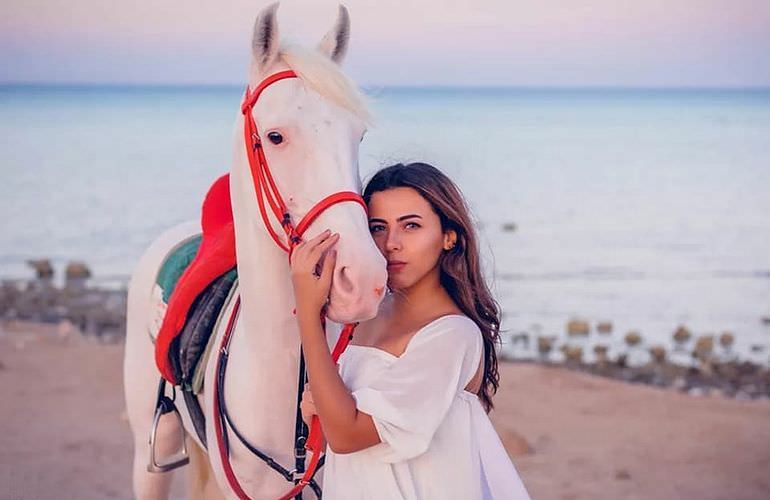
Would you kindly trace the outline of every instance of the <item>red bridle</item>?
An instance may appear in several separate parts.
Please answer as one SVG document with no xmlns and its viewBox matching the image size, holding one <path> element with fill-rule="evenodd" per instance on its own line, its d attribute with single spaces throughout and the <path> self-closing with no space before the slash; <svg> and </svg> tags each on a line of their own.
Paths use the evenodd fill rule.
<svg viewBox="0 0 770 500">
<path fill-rule="evenodd" d="M 246 149 L 258 204 L 263 221 L 269 233 L 278 246 L 288 253 L 290 258 L 294 247 L 302 241 L 302 236 L 315 219 L 324 211 L 336 204 L 344 202 L 357 202 L 367 211 L 366 203 L 358 193 L 350 191 L 337 192 L 326 197 L 313 206 L 295 227 L 290 215 L 271 174 L 253 114 L 253 108 L 261 93 L 270 85 L 283 79 L 298 78 L 294 71 L 282 71 L 267 77 L 252 91 L 247 87 L 241 109 L 244 116 L 244 136 Z M 312 453 L 311 461 L 302 477 L 294 487 L 279 499 L 288 500 L 299 494 L 312 480 L 320 458 L 322 441 L 320 422 L 317 416 L 313 416 L 305 448 Z M 229 459 L 229 452 L 224 434 L 226 423 L 222 420 L 219 403 L 218 384 L 214 383 L 214 414 L 218 420 L 215 425 L 218 448 L 223 468 L 229 484 L 240 499 L 249 499 L 236 478 Z M 346 324 L 338 339 L 332 354 L 332 359 L 336 363 L 352 338 L 355 324 Z M 240 305 L 238 297 L 222 340 L 217 366 L 218 374 L 222 361 L 221 353 L 227 351 Z M 287 237 L 285 244 L 272 226 L 265 204 L 265 198 L 275 218 L 279 221 Z"/>
<path fill-rule="evenodd" d="M 363 199 L 358 193 L 350 191 L 342 191 L 329 195 L 312 207 L 295 227 L 292 223 L 288 210 L 272 177 L 253 115 L 253 108 L 261 93 L 270 85 L 284 79 L 297 78 L 295 71 L 288 70 L 276 73 L 266 78 L 251 92 L 247 87 L 241 110 L 245 117 L 244 136 L 246 149 L 260 211 L 265 225 L 273 240 L 283 249 L 290 254 L 295 246 L 300 242 L 303 234 L 316 218 L 324 211 L 336 204 L 344 202 L 358 202 L 367 212 L 367 206 Z M 267 199 L 273 214 L 281 225 L 288 239 L 288 244 L 283 242 L 273 227 L 269 219 L 263 198 Z"/>
</svg>

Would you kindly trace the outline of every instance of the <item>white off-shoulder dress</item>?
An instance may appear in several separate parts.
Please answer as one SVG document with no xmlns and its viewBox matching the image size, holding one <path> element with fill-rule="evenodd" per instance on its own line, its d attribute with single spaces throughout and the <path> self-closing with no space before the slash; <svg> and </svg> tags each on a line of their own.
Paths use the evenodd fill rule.
<svg viewBox="0 0 770 500">
<path fill-rule="evenodd" d="M 328 500 L 385 499 L 389 500 L 500 499 L 526 500 L 530 498 L 517 471 L 506 452 L 478 397 L 464 389 L 474 376 L 483 355 L 483 338 L 477 325 L 467 316 L 453 314 L 440 317 L 422 328 L 412 337 L 404 353 L 399 357 L 375 347 L 350 344 L 339 359 L 340 375 L 356 401 L 358 410 L 371 415 L 381 442 L 369 448 L 348 454 L 337 454 L 327 447 L 323 475 L 323 497 Z"/>
</svg>

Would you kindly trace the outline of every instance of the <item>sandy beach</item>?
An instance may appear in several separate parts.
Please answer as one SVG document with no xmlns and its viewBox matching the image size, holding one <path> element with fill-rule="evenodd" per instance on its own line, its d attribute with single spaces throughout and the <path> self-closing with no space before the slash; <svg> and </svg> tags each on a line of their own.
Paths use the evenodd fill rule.
<svg viewBox="0 0 770 500">
<path fill-rule="evenodd" d="M 533 499 L 770 499 L 770 401 L 735 401 L 720 397 L 694 397 L 671 390 L 630 384 L 564 369 L 533 364 L 502 363 L 501 384 L 492 418 Z M 0 333 L 0 427 L 0 499 L 132 499 L 130 484 L 131 443 L 122 394 L 122 344 L 103 344 L 60 330 L 55 325 L 5 324 Z M 184 498 L 184 476 L 180 473 L 174 487 L 174 498 Z"/>
</svg>

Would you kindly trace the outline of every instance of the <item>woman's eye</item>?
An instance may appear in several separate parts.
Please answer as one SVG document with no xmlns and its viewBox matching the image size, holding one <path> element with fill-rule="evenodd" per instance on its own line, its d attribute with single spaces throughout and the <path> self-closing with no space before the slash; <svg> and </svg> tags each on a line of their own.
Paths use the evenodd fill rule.
<svg viewBox="0 0 770 500">
<path fill-rule="evenodd" d="M 410 222 L 405 225 L 406 228 L 410 228 L 410 226 L 413 226 L 415 228 L 419 228 L 420 226 L 419 224 L 412 222 Z"/>
<path fill-rule="evenodd" d="M 269 132 L 267 135 L 268 138 L 273 144 L 277 145 L 282 143 L 283 141 L 283 136 L 278 132 L 272 131 L 274 132 Z"/>
<path fill-rule="evenodd" d="M 373 233 L 381 231 L 379 230 L 384 230 L 384 227 L 382 226 L 370 226 L 370 232 Z"/>
</svg>

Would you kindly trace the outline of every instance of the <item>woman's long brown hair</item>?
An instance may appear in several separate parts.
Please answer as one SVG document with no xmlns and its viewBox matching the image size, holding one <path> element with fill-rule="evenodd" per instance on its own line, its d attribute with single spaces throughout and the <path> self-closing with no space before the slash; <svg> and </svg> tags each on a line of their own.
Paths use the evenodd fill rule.
<svg viewBox="0 0 770 500">
<path fill-rule="evenodd" d="M 400 187 L 412 188 L 428 201 L 440 219 L 443 232 L 454 230 L 457 234 L 457 241 L 452 249 L 444 251 L 439 258 L 440 282 L 460 309 L 477 324 L 482 333 L 484 341 L 484 375 L 482 385 L 477 393 L 487 413 L 493 409 L 492 396 L 498 391 L 499 379 L 496 345 L 500 342 L 500 307 L 493 298 L 481 272 L 478 238 L 472 224 L 467 205 L 460 191 L 454 183 L 438 169 L 426 163 L 415 162 L 404 165 L 400 163 L 380 170 L 371 178 L 364 189 L 363 197 L 368 206 L 373 193 Z"/>
</svg>

